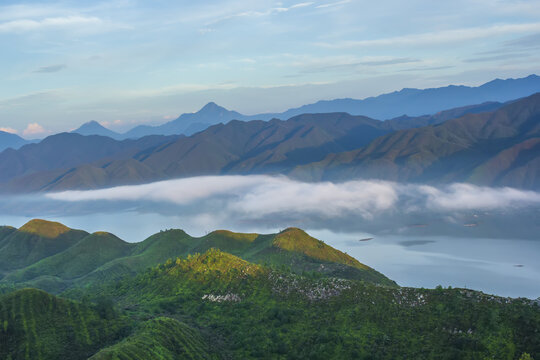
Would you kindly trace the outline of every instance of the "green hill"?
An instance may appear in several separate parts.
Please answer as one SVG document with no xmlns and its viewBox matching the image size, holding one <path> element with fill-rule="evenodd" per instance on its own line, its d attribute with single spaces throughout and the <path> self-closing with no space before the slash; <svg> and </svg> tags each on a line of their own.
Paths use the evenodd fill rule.
<svg viewBox="0 0 540 360">
<path fill-rule="evenodd" d="M 91 306 L 58 298 L 41 291 L 33 289 L 22 289 L 0 297 L 0 359 L 83 359 L 88 357 L 104 346 L 118 338 L 125 326 L 124 321 L 114 316 L 106 316 Z"/>
<path fill-rule="evenodd" d="M 290 228 L 279 233 L 262 235 L 253 233 L 248 234 L 219 230 L 199 238 L 192 237 L 181 230 L 169 230 L 156 233 L 140 243 L 127 243 L 110 233 L 100 232 L 93 234 L 72 230 L 58 223 L 51 223 L 40 220 L 33 220 L 16 231 L 7 229 L 6 245 L 22 239 L 32 243 L 28 246 L 3 246 L 11 256 L 10 261 L 14 259 L 23 259 L 10 267 L 6 267 L 3 283 L 10 283 L 40 288 L 53 293 L 58 293 L 72 286 L 88 286 L 92 284 L 114 280 L 133 275 L 171 259 L 197 253 L 203 253 L 210 249 L 215 248 L 235 255 L 245 260 L 280 268 L 284 267 L 298 273 L 315 273 L 321 276 L 364 280 L 384 285 L 395 286 L 394 282 L 348 255 L 310 236 L 300 229 Z M 32 251 L 40 255 L 32 255 Z"/>
<path fill-rule="evenodd" d="M 31 265 L 44 258 L 54 255 L 67 249 L 89 234 L 83 231 L 70 229 L 62 224 L 37 219 L 30 221 L 16 231 L 12 231 L 0 241 L 0 273 L 20 268 Z"/>
<path fill-rule="evenodd" d="M 108 262 L 97 268 L 80 279 L 79 283 L 88 285 L 93 283 L 119 279 L 126 276 L 134 275 L 141 271 L 154 266 L 176 256 L 184 255 L 188 253 L 194 239 L 182 230 L 169 230 L 160 232 L 151 236 L 140 243 L 132 244 L 133 248 L 127 256 L 120 257 Z"/>
<path fill-rule="evenodd" d="M 128 255 L 135 245 L 127 243 L 112 234 L 104 232 L 97 232 L 85 237 L 77 243 L 64 251 L 41 260 L 23 269 L 17 271 L 7 276 L 6 280 L 15 282 L 28 281 L 40 277 L 49 276 L 56 277 L 63 280 L 73 280 L 83 276 L 91 272 L 100 266 L 114 259 Z"/>
<path fill-rule="evenodd" d="M 211 248 L 206 252 L 166 262 L 133 278 L 88 289 L 86 294 L 108 294 L 132 317 L 136 318 L 166 315 L 180 319 L 195 328 L 203 329 L 208 338 L 219 339 L 220 347 L 224 358 L 243 359 L 274 358 L 280 359 L 517 359 L 522 353 L 540 356 L 540 309 L 536 301 L 497 297 L 466 289 L 419 289 L 378 286 L 367 282 L 330 278 L 313 279 L 247 262 L 233 255 Z"/>
<path fill-rule="evenodd" d="M 167 360 L 184 359 L 188 360 L 207 359 L 217 359 L 218 357 L 214 355 L 210 355 L 209 346 L 195 330 L 176 320 L 163 317 L 159 317 L 143 323 L 140 327 L 133 335 L 114 345 L 106 348 L 100 351 L 95 355 L 90 358 L 90 360 L 114 360 L 118 359 L 127 360 L 144 360 L 148 359 L 163 360 Z"/>
<path fill-rule="evenodd" d="M 87 287 L 69 290 L 63 296 L 84 299 L 82 303 L 57 298 L 41 291 L 28 289 L 16 291 L 0 297 L 0 358 L 23 359 L 83 359 L 93 355 L 92 359 L 289 359 L 516 359 L 527 353 L 536 359 L 540 354 L 540 307 L 536 300 L 503 298 L 465 289 L 421 289 L 381 286 L 369 282 L 334 278 L 317 278 L 295 274 L 283 267 L 279 269 L 249 262 L 236 256 L 214 248 L 204 252 L 177 258 L 118 281 L 96 282 Z M 255 244 L 259 235 L 240 235 L 219 231 L 217 235 L 235 238 L 239 241 Z M 289 236 L 300 230 L 290 229 L 281 236 L 269 236 L 281 246 L 288 247 Z M 309 246 L 312 242 L 308 236 L 302 236 Z M 340 261 L 352 261 L 346 257 L 340 256 Z"/>
</svg>

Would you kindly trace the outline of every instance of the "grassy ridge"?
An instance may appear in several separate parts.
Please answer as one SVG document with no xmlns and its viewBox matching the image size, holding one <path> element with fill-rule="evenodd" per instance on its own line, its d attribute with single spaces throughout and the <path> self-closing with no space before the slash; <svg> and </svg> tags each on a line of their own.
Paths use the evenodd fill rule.
<svg viewBox="0 0 540 360">
<path fill-rule="evenodd" d="M 125 276 L 131 276 L 164 262 L 168 259 L 196 253 L 203 253 L 212 248 L 216 248 L 235 255 L 249 261 L 274 267 L 284 267 L 298 273 L 312 272 L 321 276 L 346 278 L 364 280 L 395 287 L 394 282 L 348 255 L 327 245 L 323 242 L 310 236 L 300 229 L 290 228 L 278 234 L 267 235 L 236 233 L 224 230 L 215 231 L 199 238 L 192 237 L 181 230 L 172 230 L 162 231 L 151 236 L 142 242 L 134 244 L 126 243 L 112 234 L 101 232 L 92 234 L 70 229 L 58 223 L 51 223 L 41 220 L 33 220 L 18 230 L 7 229 L 5 238 L 0 238 L 0 260 L 5 259 L 5 276 L 3 283 L 12 283 L 41 288 L 49 292 L 58 293 L 73 286 L 88 286 L 95 283 L 120 279 Z M 55 238 L 43 237 L 55 234 Z"/>
<path fill-rule="evenodd" d="M 15 281 L 24 281 L 36 278 L 38 276 L 48 275 L 55 276 L 67 280 L 78 278 L 87 274 L 102 265 L 116 258 L 128 255 L 134 245 L 125 242 L 112 234 L 103 232 L 99 232 L 90 235 L 84 238 L 74 245 L 62 252 L 44 259 L 32 265 L 14 273 L 5 279 Z"/>
</svg>

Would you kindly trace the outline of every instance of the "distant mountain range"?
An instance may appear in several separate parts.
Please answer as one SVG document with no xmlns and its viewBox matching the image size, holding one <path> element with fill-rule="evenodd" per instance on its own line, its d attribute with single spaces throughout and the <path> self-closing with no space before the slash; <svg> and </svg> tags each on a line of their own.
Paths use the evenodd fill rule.
<svg viewBox="0 0 540 360">
<path fill-rule="evenodd" d="M 500 186 L 511 186 L 527 188 L 538 188 L 540 184 L 540 93 L 509 104 L 493 112 L 470 114 L 435 125 L 399 131 L 377 138 L 367 146 L 352 151 L 328 155 L 324 160 L 304 166 L 300 166 L 292 172 L 302 177 L 308 174 L 309 180 L 364 178 L 378 178 L 399 181 L 430 182 L 468 182 Z"/>
<path fill-rule="evenodd" d="M 104 136 L 84 136 L 66 133 L 52 136 L 37 144 L 27 145 L 18 150 L 9 149 L 0 154 L 0 190 L 18 192 L 100 188 L 123 184 L 134 184 L 174 178 L 214 174 L 285 174 L 305 180 L 346 180 L 358 178 L 373 178 L 391 180 L 435 183 L 461 181 L 487 185 L 501 185 L 535 189 L 540 187 L 540 93 L 523 99 L 504 104 L 487 103 L 444 111 L 431 116 L 407 117 L 384 121 L 341 113 L 305 114 L 284 121 L 276 119 L 269 121 L 231 121 L 226 124 L 214 125 L 189 137 L 150 136 L 135 140 L 118 141 Z"/>
<path fill-rule="evenodd" d="M 0 153 L 0 183 L 16 178 L 24 178 L 28 183 L 22 187 L 28 186 L 32 188 L 45 186 L 44 181 L 53 181 L 48 175 L 58 169 L 64 169 L 69 173 L 74 171 L 77 166 L 79 171 L 85 171 L 80 168 L 81 164 L 91 163 L 100 160 L 102 168 L 109 168 L 108 164 L 116 160 L 124 159 L 124 170 L 114 174 L 115 178 L 121 177 L 126 181 L 137 179 L 145 181 L 144 171 L 123 173 L 130 163 L 130 159 L 143 150 L 148 151 L 155 147 L 178 138 L 178 136 L 150 136 L 136 140 L 127 140 L 119 141 L 103 136 L 83 136 L 78 134 L 62 133 L 48 137 L 39 143 L 26 145 L 18 150 L 8 149 Z M 97 182 L 99 183 L 100 175 L 94 172 L 90 177 L 82 177 L 78 186 L 85 187 Z M 32 175 L 40 172 L 39 176 Z"/>
<path fill-rule="evenodd" d="M 251 115 L 246 115 L 231 111 L 211 102 L 195 113 L 182 114 L 176 119 L 159 126 L 140 125 L 123 134 L 116 133 L 94 122 L 86 123 L 74 132 L 84 135 L 97 135 L 108 136 L 116 139 L 137 138 L 149 135 L 166 135 L 183 134 L 188 136 L 205 129 L 212 125 L 237 120 L 243 121 L 280 119 L 285 120 L 298 115 L 309 113 L 324 113 L 345 112 L 352 115 L 361 115 L 381 120 L 405 117 L 418 117 L 424 115 L 431 115 L 444 110 L 489 102 L 505 102 L 528 96 L 540 91 L 540 77 L 536 75 L 531 75 L 525 78 L 501 80 L 497 79 L 478 87 L 458 86 L 451 85 L 446 87 L 425 89 L 406 89 L 361 100 L 353 99 L 346 99 L 324 100 L 311 104 L 291 109 L 281 113 L 267 113 Z"/>
</svg>

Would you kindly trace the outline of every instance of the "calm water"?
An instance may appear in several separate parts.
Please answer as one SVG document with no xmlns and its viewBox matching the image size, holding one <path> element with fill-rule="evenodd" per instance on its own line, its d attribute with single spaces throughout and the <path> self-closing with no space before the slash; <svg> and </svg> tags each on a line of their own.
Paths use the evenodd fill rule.
<svg viewBox="0 0 540 360">
<path fill-rule="evenodd" d="M 373 267 L 404 286 L 433 288 L 438 285 L 457 287 L 465 287 L 505 296 L 536 298 L 540 296 L 540 263 L 537 258 L 540 253 L 540 240 L 506 239 L 496 239 L 472 237 L 451 237 L 416 235 L 380 235 L 355 231 L 343 233 L 324 228 L 324 224 L 315 228 L 303 227 L 313 236 L 353 256 L 368 265 Z M 105 230 L 114 233 L 126 241 L 137 242 L 162 229 L 175 228 L 183 229 L 193 236 L 200 236 L 215 229 L 224 228 L 239 231 L 267 233 L 279 231 L 287 226 L 285 220 L 273 220 L 269 223 L 261 222 L 256 223 L 239 221 L 235 222 L 216 213 L 164 215 L 152 212 L 121 211 L 112 213 L 87 213 L 80 215 L 59 214 L 45 216 L 50 220 L 59 221 L 70 227 L 81 229 L 91 232 Z M 0 223 L 19 227 L 31 218 L 39 217 L 36 213 L 22 216 L 0 215 Z M 369 237 L 375 238 L 368 241 L 358 241 Z"/>
</svg>

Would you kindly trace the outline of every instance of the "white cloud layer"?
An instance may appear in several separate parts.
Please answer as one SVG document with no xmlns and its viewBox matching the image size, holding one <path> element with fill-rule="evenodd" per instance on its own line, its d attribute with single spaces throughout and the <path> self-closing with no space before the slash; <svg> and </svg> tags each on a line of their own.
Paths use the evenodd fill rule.
<svg viewBox="0 0 540 360">
<path fill-rule="evenodd" d="M 467 210 L 501 210 L 540 204 L 540 193 L 509 188 L 490 188 L 458 183 L 440 187 L 369 180 L 350 181 L 342 183 L 321 182 L 317 183 L 304 183 L 284 177 L 261 176 L 216 176 L 198 177 L 166 181 L 142 185 L 116 187 L 107 189 L 84 191 L 69 191 L 47 194 L 47 198 L 68 202 L 104 200 L 109 201 L 145 201 L 183 205 L 194 205 L 205 202 L 219 203 L 223 211 L 230 212 L 252 217 L 263 217 L 273 215 L 286 216 L 290 214 L 331 218 L 354 214 L 365 219 L 370 219 L 377 215 L 398 211 L 410 211 L 416 209 L 444 212 Z"/>
</svg>

